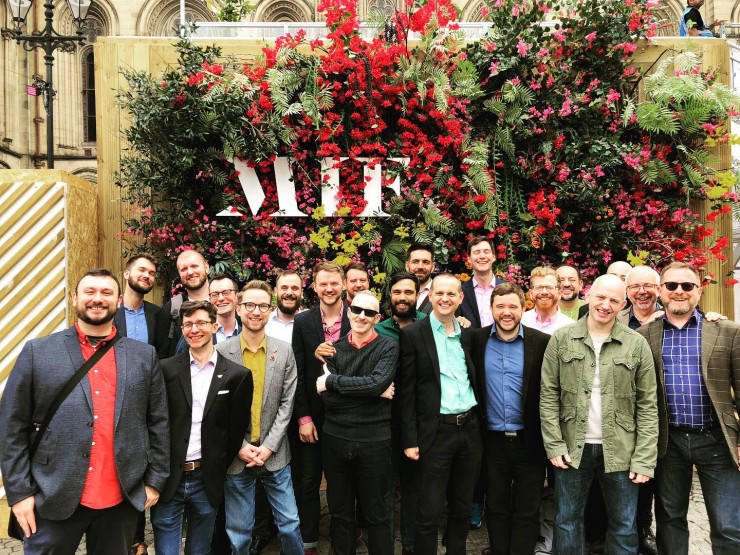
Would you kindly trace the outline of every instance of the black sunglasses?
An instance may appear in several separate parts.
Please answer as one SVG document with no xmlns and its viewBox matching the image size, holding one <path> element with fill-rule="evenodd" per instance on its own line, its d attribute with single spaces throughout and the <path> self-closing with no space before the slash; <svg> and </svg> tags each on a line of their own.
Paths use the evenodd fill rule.
<svg viewBox="0 0 740 555">
<path fill-rule="evenodd" d="M 358 306 L 350 305 L 350 310 L 353 314 L 358 315 L 364 313 L 366 317 L 371 318 L 375 317 L 380 311 L 360 307 Z"/>
<path fill-rule="evenodd" d="M 676 291 L 679 286 L 681 287 L 682 291 L 686 292 L 690 292 L 697 288 L 701 286 L 691 282 L 675 282 L 669 281 L 662 284 L 666 289 L 671 292 Z"/>
</svg>

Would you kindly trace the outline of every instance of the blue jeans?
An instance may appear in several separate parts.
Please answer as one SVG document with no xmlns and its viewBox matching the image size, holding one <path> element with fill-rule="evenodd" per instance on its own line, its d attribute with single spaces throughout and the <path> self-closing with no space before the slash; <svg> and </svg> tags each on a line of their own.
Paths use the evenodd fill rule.
<svg viewBox="0 0 740 555">
<path fill-rule="evenodd" d="M 565 470 L 556 468 L 555 492 L 556 510 L 554 533 L 555 552 L 559 555 L 583 555 L 585 543 L 584 530 L 584 511 L 590 487 L 594 477 L 598 477 L 608 515 L 608 525 L 605 543 L 605 555 L 637 555 L 638 541 L 636 526 L 636 515 L 638 492 L 638 485 L 631 482 L 628 471 L 604 472 L 603 447 L 599 444 L 585 444 L 579 468 L 569 468 Z"/>
<path fill-rule="evenodd" d="M 283 555 L 303 555 L 303 542 L 301 537 L 298 511 L 292 483 L 290 466 L 287 465 L 281 469 L 272 472 L 262 467 L 245 468 L 240 474 L 226 476 L 225 489 L 226 530 L 232 546 L 233 554 L 248 555 L 251 547 L 255 514 L 255 483 L 258 478 L 263 486 L 272 510 L 280 541 Z"/>
<path fill-rule="evenodd" d="M 172 499 L 166 502 L 159 502 L 150 509 L 156 551 L 157 555 L 179 555 L 180 551 L 182 534 L 183 516 L 187 519 L 188 526 L 185 553 L 189 555 L 209 555 L 211 542 L 218 507 L 213 507 L 209 501 L 206 493 L 201 468 L 188 472 L 183 472 L 176 491 Z"/>
<path fill-rule="evenodd" d="M 667 451 L 659 461 L 656 473 L 656 514 L 658 549 L 661 554 L 688 555 L 689 537 L 687 514 L 693 474 L 692 465 L 696 466 L 709 519 L 713 555 L 737 554 L 740 546 L 740 475 L 720 429 L 706 433 L 689 433 L 669 428 Z"/>
</svg>

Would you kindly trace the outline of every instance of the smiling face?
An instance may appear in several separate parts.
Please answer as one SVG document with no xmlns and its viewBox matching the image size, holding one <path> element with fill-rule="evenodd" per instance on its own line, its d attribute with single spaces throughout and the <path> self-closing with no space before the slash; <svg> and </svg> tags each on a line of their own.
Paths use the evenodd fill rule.
<svg viewBox="0 0 740 555">
<path fill-rule="evenodd" d="M 341 294 L 343 290 L 342 278 L 341 273 L 322 270 L 315 275 L 314 288 L 321 303 L 327 306 L 332 306 L 341 300 Z"/>
<path fill-rule="evenodd" d="M 570 266 L 561 266 L 556 271 L 556 273 L 560 279 L 560 298 L 564 301 L 572 301 L 578 298 L 583 285 L 578 272 L 576 269 Z"/>
<path fill-rule="evenodd" d="M 300 277 L 295 274 L 287 274 L 279 278 L 276 283 L 275 292 L 277 304 L 277 308 L 285 315 L 291 315 L 296 313 L 300 307 L 302 299 L 302 283 Z"/>
<path fill-rule="evenodd" d="M 626 291 L 624 282 L 618 276 L 610 275 L 605 275 L 596 279 L 590 290 L 588 298 L 589 306 L 589 318 L 591 318 L 600 325 L 607 326 L 614 323 L 618 314 L 626 304 Z"/>
<path fill-rule="evenodd" d="M 79 283 L 76 291 L 73 295 L 73 302 L 78 320 L 93 326 L 102 326 L 113 320 L 121 299 L 116 281 L 112 277 L 87 275 Z"/>
<path fill-rule="evenodd" d="M 410 279 L 402 279 L 391 285 L 390 292 L 390 307 L 392 315 L 400 319 L 404 319 L 413 318 L 416 313 L 416 303 L 418 295 L 416 288 L 416 284 Z"/>
<path fill-rule="evenodd" d="M 202 255 L 191 250 L 182 252 L 177 260 L 177 268 L 181 283 L 187 290 L 194 291 L 198 290 L 206 284 L 208 275 L 208 265 Z"/>
<path fill-rule="evenodd" d="M 226 278 L 211 280 L 209 297 L 211 302 L 215 307 L 219 316 L 224 316 L 234 314 L 236 310 L 237 294 L 237 286 L 231 279 Z"/>
<path fill-rule="evenodd" d="M 242 322 L 243 327 L 252 332 L 258 332 L 264 329 L 270 317 L 270 310 L 262 312 L 260 306 L 270 305 L 271 301 L 271 297 L 266 291 L 259 289 L 247 289 L 242 291 L 238 309 L 238 314 Z M 250 310 L 244 305 L 251 302 L 250 307 L 255 306 Z"/>
<path fill-rule="evenodd" d="M 515 335 L 518 331 L 521 318 L 523 313 L 523 309 L 519 295 L 512 293 L 504 295 L 497 295 L 492 298 L 492 312 L 497 331 L 500 336 L 506 338 Z"/>
<path fill-rule="evenodd" d="M 151 291 L 155 284 L 156 273 L 157 267 L 149 260 L 142 257 L 133 261 L 129 268 L 124 271 L 124 277 L 129 287 L 141 295 L 145 295 Z"/>
<path fill-rule="evenodd" d="M 373 316 L 368 316 L 364 311 L 359 314 L 355 314 L 351 308 L 348 315 L 351 327 L 353 332 L 361 337 L 371 333 L 374 325 L 380 320 L 380 316 L 377 312 L 379 311 L 379 304 L 377 299 L 374 295 L 368 294 L 362 294 L 355 297 L 351 303 L 351 307 L 357 307 L 363 309 L 368 309 L 377 313 Z"/>
<path fill-rule="evenodd" d="M 657 272 L 646 266 L 639 266 L 630 271 L 626 278 L 627 296 L 634 307 L 642 313 L 647 313 L 655 310 L 659 291 L 660 278 Z"/>
<path fill-rule="evenodd" d="M 660 295 L 661 301 L 666 310 L 670 315 L 683 316 L 694 311 L 699 302 L 703 290 L 700 285 L 700 281 L 696 274 L 690 270 L 685 268 L 671 268 L 663 273 L 661 280 Z M 697 286 L 691 291 L 685 291 L 679 286 L 673 291 L 669 291 L 665 284 L 668 282 L 679 283 L 691 283 Z"/>
<path fill-rule="evenodd" d="M 212 343 L 214 335 L 217 329 L 217 322 L 211 322 L 211 316 L 206 310 L 201 309 L 193 311 L 189 316 L 182 316 L 182 327 L 183 337 L 191 350 L 197 350 Z"/>
<path fill-rule="evenodd" d="M 454 317 L 454 314 L 462 302 L 463 296 L 460 280 L 450 275 L 442 275 L 436 277 L 432 282 L 429 298 L 432 305 L 435 316 L 441 321 Z"/>
<path fill-rule="evenodd" d="M 487 274 L 491 271 L 495 257 L 491 243 L 487 241 L 482 241 L 471 247 L 469 256 L 470 262 L 475 273 L 480 274 Z"/>
<path fill-rule="evenodd" d="M 416 250 L 410 252 L 406 264 L 406 270 L 411 273 L 415 274 L 421 285 L 425 284 L 429 279 L 435 268 L 435 265 L 433 261 L 433 256 L 431 252 L 424 250 Z"/>
<path fill-rule="evenodd" d="M 347 294 L 347 300 L 351 301 L 359 291 L 368 290 L 369 288 L 369 280 L 367 271 L 352 268 L 354 269 L 347 270 L 345 278 L 345 286 Z"/>
<path fill-rule="evenodd" d="M 548 275 L 531 277 L 531 294 L 536 308 L 542 311 L 547 311 L 551 309 L 557 304 L 560 297 L 559 293 L 557 275 Z"/>
</svg>

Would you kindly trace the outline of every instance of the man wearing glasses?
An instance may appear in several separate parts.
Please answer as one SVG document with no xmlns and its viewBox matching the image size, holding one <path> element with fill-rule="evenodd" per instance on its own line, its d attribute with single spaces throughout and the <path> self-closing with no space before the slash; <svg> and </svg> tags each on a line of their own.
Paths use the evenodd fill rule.
<svg viewBox="0 0 740 555">
<path fill-rule="evenodd" d="M 252 396 L 253 385 L 252 374 L 241 365 L 228 360 L 216 352 L 212 340 L 217 326 L 215 306 L 206 301 L 185 301 L 180 308 L 181 329 L 188 346 L 187 352 L 162 361 L 162 369 L 168 396 L 170 424 L 170 474 L 160 497 L 160 503 L 150 509 L 157 555 L 180 555 L 183 521 L 187 520 L 188 531 L 185 552 L 195 554 L 210 553 L 216 515 L 224 493 L 224 482 L 228 466 L 238 451 L 249 424 L 249 406 Z"/>
<path fill-rule="evenodd" d="M 574 321 L 560 311 L 558 302 L 560 298 L 560 279 L 555 270 L 549 267 L 535 267 L 530 274 L 530 294 L 534 304 L 534 308 L 525 312 L 522 316 L 521 324 L 538 330 L 551 335 L 558 329 L 574 323 Z"/>
<path fill-rule="evenodd" d="M 656 512 L 658 551 L 662 554 L 687 554 L 689 542 L 687 514 L 694 465 L 698 472 L 710 524 L 712 548 L 714 555 L 736 553 L 740 540 L 740 475 L 738 461 L 740 454 L 737 412 L 740 408 L 740 326 L 727 320 L 709 321 L 696 309 L 702 293 L 701 279 L 697 268 L 682 262 L 673 262 L 664 268 L 661 274 L 660 299 L 665 309 L 664 317 L 638 329 L 648 341 L 653 354 L 659 386 L 658 405 L 659 424 L 658 465 L 656 472 Z"/>
<path fill-rule="evenodd" d="M 226 528 L 234 554 L 248 555 L 252 546 L 255 511 L 255 483 L 258 479 L 263 486 L 273 513 L 284 555 L 303 555 L 303 547 L 290 467 L 290 451 L 286 435 L 293 408 L 297 377 L 294 355 L 289 344 L 266 335 L 265 327 L 270 317 L 272 289 L 265 281 L 253 280 L 246 284 L 239 295 L 238 313 L 244 326 L 240 335 L 218 345 L 217 351 L 230 360 L 251 369 L 254 382 L 254 389 L 251 401 L 251 429 L 243 439 L 241 449 L 229 468 L 225 488 Z"/>
<path fill-rule="evenodd" d="M 214 342 L 217 344 L 233 337 L 238 337 L 241 332 L 241 326 L 239 321 L 236 316 L 236 307 L 238 287 L 234 279 L 226 274 L 216 274 L 211 278 L 209 289 L 209 298 L 211 303 L 216 307 L 218 328 L 214 336 Z"/>
</svg>

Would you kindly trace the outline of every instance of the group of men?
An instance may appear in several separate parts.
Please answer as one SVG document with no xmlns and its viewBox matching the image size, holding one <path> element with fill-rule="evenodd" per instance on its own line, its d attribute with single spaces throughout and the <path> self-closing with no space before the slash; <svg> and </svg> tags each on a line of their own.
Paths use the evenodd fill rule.
<svg viewBox="0 0 740 555">
<path fill-rule="evenodd" d="M 475 501 L 484 503 L 490 546 L 482 553 L 531 555 L 537 547 L 563 555 L 584 553 L 584 511 L 588 502 L 605 511 L 601 534 L 607 553 L 688 553 L 687 511 L 694 464 L 701 479 L 714 553 L 735 553 L 740 545 L 740 454 L 737 411 L 740 406 L 740 326 L 696 309 L 703 289 L 699 273 L 686 263 L 670 263 L 662 272 L 618 262 L 594 280 L 585 302 L 580 295 L 583 283 L 576 267 L 535 268 L 530 275 L 531 311 L 521 287 L 494 277 L 495 248 L 491 239 L 476 236 L 467 247 L 473 278 L 463 283 L 448 272 L 435 275 L 434 247 L 416 242 L 408 248 L 406 269 L 387 278 L 386 298 L 390 316 L 384 319 L 365 266 L 319 262 L 310 277 L 319 304 L 303 311 L 303 278 L 291 270 L 278 274 L 274 287 L 255 279 L 240 287 L 230 275 L 211 275 L 205 257 L 193 250 L 182 251 L 175 262 L 183 290 L 160 308 L 143 300 L 155 283 L 158 262 L 146 254 L 132 257 L 125 266 L 123 294 L 117 279 L 106 270 L 91 270 L 78 282 L 73 299 L 78 321 L 71 329 L 26 342 L 0 400 L 0 459 L 7 499 L 24 532 L 26 553 L 74 553 L 84 532 L 89 553 L 144 554 L 144 509 L 150 509 L 156 553 L 179 554 L 186 522 L 186 554 L 259 553 L 276 532 L 284 555 L 318 552 L 321 478 L 326 477 L 332 551 L 337 555 L 355 554 L 359 526 L 365 529 L 370 554 L 394 554 L 396 491 L 399 487 L 401 553 L 437 554 L 439 517 L 448 510 L 443 542 L 449 555 L 464 555 Z M 28 453 L 53 398 L 82 363 L 117 335 L 122 336 L 61 403 L 35 453 Z M 554 546 L 537 541 L 547 534 L 545 482 L 554 490 Z M 657 551 L 651 530 L 653 497 L 657 526 Z M 593 481 L 600 485 L 601 497 L 587 501 Z"/>
</svg>

